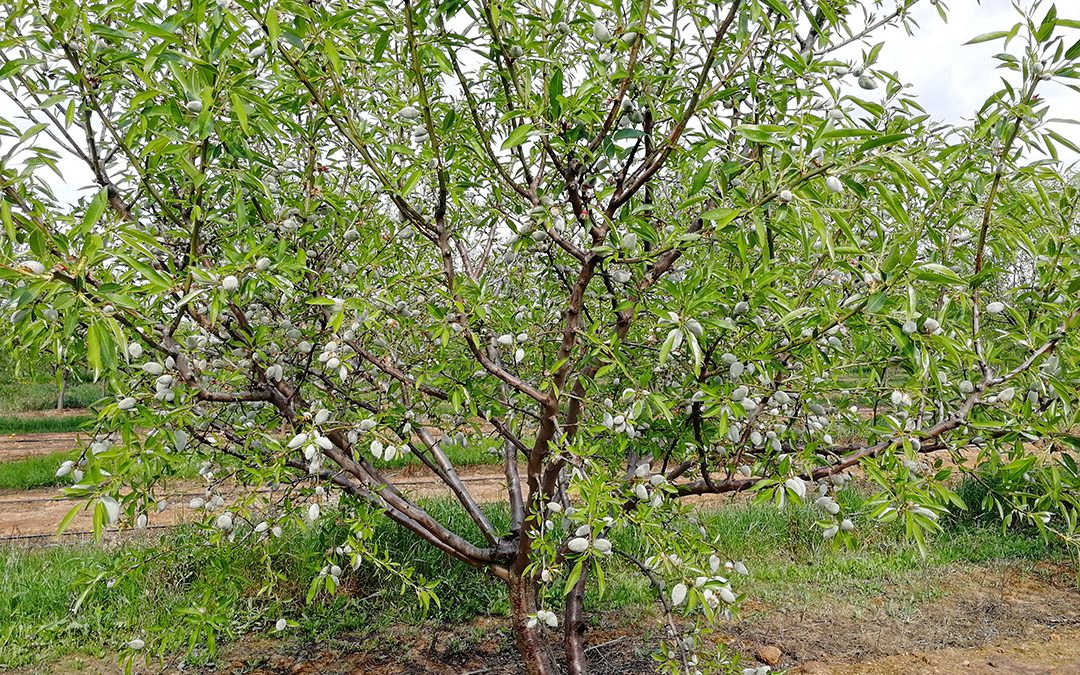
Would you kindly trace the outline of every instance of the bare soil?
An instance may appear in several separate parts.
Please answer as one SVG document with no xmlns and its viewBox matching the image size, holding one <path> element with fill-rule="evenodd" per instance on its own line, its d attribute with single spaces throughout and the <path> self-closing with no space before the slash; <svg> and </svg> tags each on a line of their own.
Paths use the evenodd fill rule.
<svg viewBox="0 0 1080 675">
<path fill-rule="evenodd" d="M 86 436 L 77 432 L 55 432 L 53 433 L 9 434 L 0 434 L 0 463 L 17 461 L 31 457 L 70 451 L 81 446 L 81 439 Z"/>
<path fill-rule="evenodd" d="M 0 491 L 0 541 L 5 537 L 49 535 L 55 533 L 60 522 L 77 501 L 66 499 L 59 488 L 41 488 L 32 490 Z M 198 518 L 202 513 L 187 508 L 191 498 L 204 496 L 206 484 L 200 480 L 174 481 L 162 495 L 170 505 L 164 512 L 149 514 L 149 521 L 151 526 L 168 526 Z M 493 466 L 463 467 L 458 473 L 471 494 L 482 504 L 505 499 L 505 479 L 501 468 Z M 413 468 L 388 474 L 402 490 L 416 498 L 449 497 L 454 496 L 442 482 Z M 87 532 L 92 528 L 92 512 L 87 510 L 75 517 L 68 529 L 74 535 Z M 241 495 L 245 488 L 225 484 L 220 490 L 227 504 Z M 264 494 L 269 494 L 268 490 L 259 490 Z"/>
</svg>

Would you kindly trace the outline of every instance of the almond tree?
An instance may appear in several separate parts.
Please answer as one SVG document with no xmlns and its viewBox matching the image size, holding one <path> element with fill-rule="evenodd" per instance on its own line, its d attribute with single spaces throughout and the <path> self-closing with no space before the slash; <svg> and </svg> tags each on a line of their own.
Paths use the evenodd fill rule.
<svg viewBox="0 0 1080 675">
<path fill-rule="evenodd" d="M 947 510 L 961 507 L 941 458 L 961 454 L 1003 517 L 1075 542 L 1079 476 L 1074 458 L 1078 301 L 1076 184 L 1055 160 L 1076 143 L 1049 126 L 1039 92 L 1077 77 L 1079 26 L 1042 2 L 1026 2 L 1014 27 L 975 39 L 1003 41 L 1004 83 L 964 127 L 939 124 L 905 91 L 900 76 L 876 68 L 882 28 L 913 25 L 910 0 L 581 2 L 196 0 L 189 2 L 10 0 L 0 43 L 0 84 L 9 98 L 0 179 L 4 230 L 0 262 L 17 342 L 84 328 L 89 364 L 117 393 L 101 414 L 100 436 L 73 469 L 78 508 L 93 508 L 98 529 L 119 520 L 143 525 L 161 504 L 161 491 L 144 475 L 166 475 L 186 456 L 204 461 L 208 533 L 269 546 L 280 529 L 319 519 L 334 496 L 356 534 L 337 548 L 311 589 L 334 591 L 348 563 L 382 565 L 430 601 L 433 587 L 392 555 L 371 552 L 364 525 L 380 513 L 451 557 L 501 579 L 509 593 L 513 633 L 528 673 L 587 672 L 584 591 L 616 563 L 642 572 L 655 586 L 667 637 L 658 654 L 664 673 L 725 668 L 704 639 L 708 622 L 737 610 L 742 566 L 687 517 L 686 496 L 754 491 L 762 501 L 816 503 L 822 537 L 849 546 L 865 521 L 902 521 L 919 544 Z M 414 456 L 469 516 L 479 536 L 458 532 L 423 508 L 385 467 L 404 452 Z M 479 504 L 449 458 L 461 444 L 481 444 L 497 453 L 506 477 L 503 504 Z M 846 513 L 832 496 L 857 465 L 879 492 L 866 512 Z M 71 162 L 83 162 L 97 186 L 73 206 L 52 194 Z M 289 488 L 226 505 L 217 490 L 223 481 Z M 607 534 L 632 527 L 649 555 L 614 550 Z"/>
</svg>

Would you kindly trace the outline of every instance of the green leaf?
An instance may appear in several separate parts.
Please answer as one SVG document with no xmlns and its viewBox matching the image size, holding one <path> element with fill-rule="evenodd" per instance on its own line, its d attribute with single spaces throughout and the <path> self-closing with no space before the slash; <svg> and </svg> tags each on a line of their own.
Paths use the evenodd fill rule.
<svg viewBox="0 0 1080 675">
<path fill-rule="evenodd" d="M 81 221 L 80 231 L 84 233 L 89 233 L 97 223 L 105 210 L 107 202 L 107 188 L 102 188 L 90 203 Z"/>
<path fill-rule="evenodd" d="M 679 329 L 675 328 L 670 330 L 661 348 L 659 355 L 659 362 L 661 366 L 666 362 L 673 347 L 675 341 L 679 333 Z"/>
<path fill-rule="evenodd" d="M 718 228 L 722 228 L 737 218 L 741 212 L 736 209 L 722 209 L 715 209 L 704 212 L 701 216 L 703 220 L 713 222 L 714 226 Z"/>
<path fill-rule="evenodd" d="M 815 312 L 813 307 L 800 307 L 793 310 L 784 315 L 779 321 L 780 325 L 786 325 L 796 320 L 807 316 Z"/>
<path fill-rule="evenodd" d="M 741 125 L 734 128 L 736 133 L 750 141 L 763 144 L 773 144 L 781 142 L 777 135 L 787 132 L 784 127 L 772 125 Z"/>
<path fill-rule="evenodd" d="M 280 29 L 278 17 L 276 10 L 274 8 L 270 8 L 267 12 L 265 22 L 266 29 L 271 43 L 276 44 L 280 36 Z"/>
<path fill-rule="evenodd" d="M 888 273 L 892 271 L 899 263 L 901 259 L 901 253 L 899 241 L 894 241 L 880 267 L 881 271 Z"/>
<path fill-rule="evenodd" d="M 245 135 L 249 133 L 248 116 L 246 110 L 242 101 L 238 94 L 234 91 L 230 91 L 230 98 L 232 105 L 232 111 L 240 125 L 242 130 Z"/>
<path fill-rule="evenodd" d="M 522 145 L 527 139 L 534 126 L 532 123 L 524 123 L 513 130 L 502 143 L 501 148 L 503 150 L 511 149 Z"/>
<path fill-rule="evenodd" d="M 883 292 L 877 292 L 867 300 L 866 310 L 871 313 L 879 313 L 885 306 L 889 297 Z"/>
<path fill-rule="evenodd" d="M 568 578 L 563 590 L 563 595 L 566 596 L 570 593 L 582 574 L 583 564 L 583 560 L 579 559 L 573 568 Z"/>
<path fill-rule="evenodd" d="M 100 323 L 93 322 L 88 325 L 87 332 L 87 357 L 96 377 L 101 374 L 103 362 L 103 357 L 101 349 L 101 332 Z"/>
<path fill-rule="evenodd" d="M 926 263 L 912 270 L 913 276 L 918 279 L 935 283 L 951 285 L 964 285 L 965 283 L 963 279 L 957 275 L 954 271 L 943 265 L 935 263 Z"/>
<path fill-rule="evenodd" d="M 892 144 L 909 137 L 911 134 L 903 133 L 895 134 L 882 136 L 865 142 L 858 147 L 858 152 L 864 152 L 879 147 Z"/>
<path fill-rule="evenodd" d="M 1080 40 L 1077 40 L 1073 45 L 1067 49 L 1063 57 L 1067 60 L 1073 60 L 1080 56 Z"/>
<path fill-rule="evenodd" d="M 158 287 L 161 291 L 171 287 L 171 282 L 154 269 L 148 264 L 134 256 L 116 252 L 114 255 L 128 265 L 137 271 L 152 285 Z"/>
<path fill-rule="evenodd" d="M 0 203 L 0 219 L 2 221 L 6 235 L 13 242 L 18 241 L 17 232 L 11 213 L 11 206 L 9 201 L 5 200 Z"/>
<path fill-rule="evenodd" d="M 85 507 L 85 503 L 79 503 L 72 507 L 66 514 L 60 522 L 56 534 L 58 535 L 63 534 L 71 524 L 75 518 Z"/>
<path fill-rule="evenodd" d="M 553 118 L 558 118 L 561 113 L 561 106 L 559 98 L 563 96 L 564 88 L 564 75 L 561 67 L 556 66 L 553 70 L 548 86 L 548 103 L 551 109 Z"/>
<path fill-rule="evenodd" d="M 692 179 L 690 188 L 688 194 L 695 195 L 700 191 L 707 181 L 711 173 L 713 165 L 712 161 L 706 161 L 696 170 Z"/>
<path fill-rule="evenodd" d="M 969 45 L 983 43 L 1008 37 L 1012 31 L 994 31 L 978 35 L 967 42 L 963 45 Z"/>
<path fill-rule="evenodd" d="M 331 38 L 327 37 L 324 41 L 324 51 L 336 75 L 340 77 L 342 72 L 341 61 L 339 53 Z"/>
</svg>

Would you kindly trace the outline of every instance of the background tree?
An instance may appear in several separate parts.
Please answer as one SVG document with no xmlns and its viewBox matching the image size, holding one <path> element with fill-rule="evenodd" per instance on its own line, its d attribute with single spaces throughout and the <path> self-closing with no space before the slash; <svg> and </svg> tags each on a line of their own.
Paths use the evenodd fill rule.
<svg viewBox="0 0 1080 675">
<path fill-rule="evenodd" d="M 275 528 L 320 518 L 327 495 L 338 496 L 356 534 L 331 554 L 311 591 L 335 590 L 344 563 L 384 565 L 430 602 L 432 586 L 365 540 L 365 522 L 380 512 L 447 554 L 506 582 L 514 635 L 529 673 L 586 672 L 584 588 L 600 584 L 614 552 L 605 535 L 613 527 L 632 526 L 651 555 L 631 561 L 655 584 L 669 632 L 657 658 L 667 673 L 721 668 L 723 659 L 701 649 L 708 622 L 736 611 L 742 568 L 685 518 L 684 497 L 750 490 L 779 504 L 809 500 L 820 506 L 822 537 L 852 544 L 863 520 L 901 521 L 918 541 L 949 508 L 962 508 L 938 450 L 968 455 L 1003 514 L 1075 542 L 1079 476 L 1066 430 L 1076 423 L 1077 189 L 1051 158 L 1074 142 L 1048 127 L 1039 89 L 1077 77 L 1077 23 L 1034 1 L 1012 27 L 976 39 L 1004 41 L 1005 85 L 989 97 L 970 127 L 940 126 L 905 92 L 897 76 L 874 68 L 881 43 L 852 61 L 841 58 L 888 24 L 909 23 L 910 2 L 748 0 L 611 2 L 207 2 L 15 2 L 5 18 L 0 78 L 23 117 L 4 126 L 14 145 L 2 165 L 3 277 L 13 284 L 15 333 L 42 342 L 43 307 L 86 325 L 89 363 L 112 383 L 117 400 L 103 409 L 99 431 L 118 431 L 123 443 L 91 445 L 72 493 L 95 510 L 95 526 L 152 513 L 161 495 L 150 480 L 121 491 L 137 464 L 166 475 L 181 454 L 203 458 L 214 536 L 273 544 Z M 481 533 L 471 540 L 431 515 L 384 471 L 386 461 L 410 451 L 445 485 Z M 448 446 L 488 443 L 502 453 L 507 493 L 502 509 L 479 505 L 447 456 Z M 60 154 L 34 143 L 47 139 L 87 165 L 101 190 L 71 210 L 48 189 Z M 831 496 L 857 464 L 880 491 L 868 513 L 846 514 Z M 295 482 L 304 498 L 252 497 L 227 507 L 215 492 L 222 477 L 257 486 Z M 556 628 L 562 632 L 562 660 L 551 647 Z"/>
</svg>

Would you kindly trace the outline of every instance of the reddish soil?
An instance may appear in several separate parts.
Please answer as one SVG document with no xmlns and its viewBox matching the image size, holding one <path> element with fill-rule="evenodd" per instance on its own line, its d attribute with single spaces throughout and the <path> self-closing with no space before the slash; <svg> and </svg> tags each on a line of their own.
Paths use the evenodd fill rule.
<svg viewBox="0 0 1080 675">
<path fill-rule="evenodd" d="M 58 432 L 54 433 L 12 434 L 0 435 L 0 462 L 15 462 L 29 457 L 46 455 L 73 450 L 81 445 L 80 439 L 85 435 L 76 432 Z"/>
<path fill-rule="evenodd" d="M 61 520 L 78 502 L 64 498 L 58 488 L 43 488 L 31 490 L 0 492 L 0 541 L 5 537 L 49 535 L 55 533 Z M 204 495 L 205 483 L 193 480 L 172 483 L 163 495 L 170 505 L 163 513 L 150 514 L 149 521 L 151 526 L 165 526 L 196 519 L 200 513 L 189 509 L 187 505 L 193 497 Z M 491 466 L 464 467 L 458 474 L 470 492 L 478 501 L 486 503 L 505 499 L 505 480 L 500 468 Z M 453 496 L 440 481 L 415 469 L 407 469 L 398 474 L 390 474 L 401 478 L 394 482 L 405 492 L 419 498 Z M 89 532 L 92 528 L 92 511 L 86 510 L 75 517 L 68 529 L 72 535 Z M 238 488 L 226 485 L 222 490 L 223 496 L 238 495 Z"/>
</svg>

